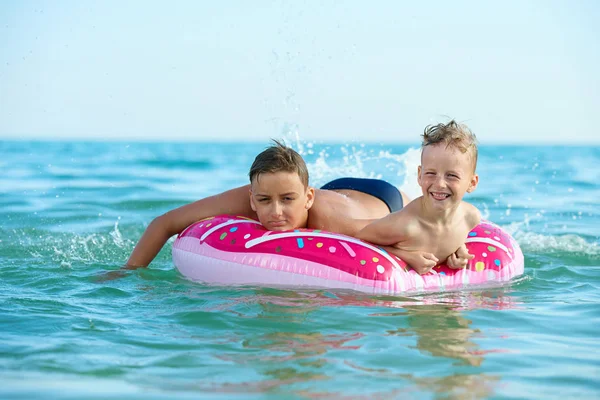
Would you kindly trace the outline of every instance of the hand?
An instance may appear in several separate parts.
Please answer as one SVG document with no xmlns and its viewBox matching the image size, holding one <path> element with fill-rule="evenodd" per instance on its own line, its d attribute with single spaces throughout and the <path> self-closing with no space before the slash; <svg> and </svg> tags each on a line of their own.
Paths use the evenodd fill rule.
<svg viewBox="0 0 600 400">
<path fill-rule="evenodd" d="M 439 260 L 431 253 L 426 252 L 422 251 L 415 251 L 413 252 L 406 252 L 409 254 L 405 254 L 403 260 L 413 269 L 419 274 L 422 275 L 429 273 L 433 267 L 437 265 Z"/>
<path fill-rule="evenodd" d="M 474 258 L 474 255 L 470 254 L 466 247 L 464 243 L 452 254 L 446 259 L 446 263 L 449 268 L 454 269 L 462 269 L 467 267 L 470 260 Z"/>
<path fill-rule="evenodd" d="M 115 271 L 110 271 L 104 272 L 96 276 L 95 280 L 93 280 L 97 283 L 104 283 L 102 282 L 110 281 L 121 278 L 127 275 L 127 271 L 123 270 L 113 270 Z"/>
<path fill-rule="evenodd" d="M 439 260 L 431 253 L 426 252 L 422 251 L 410 251 L 399 249 L 395 247 L 387 247 L 386 245 L 385 249 L 390 252 L 394 254 L 403 260 L 414 270 L 421 275 L 428 273 L 431 269 L 437 265 Z"/>
<path fill-rule="evenodd" d="M 103 272 L 96 276 L 95 281 L 96 283 L 100 283 L 117 279 L 127 276 L 133 270 L 137 269 L 138 267 L 124 265 L 121 269 Z"/>
</svg>

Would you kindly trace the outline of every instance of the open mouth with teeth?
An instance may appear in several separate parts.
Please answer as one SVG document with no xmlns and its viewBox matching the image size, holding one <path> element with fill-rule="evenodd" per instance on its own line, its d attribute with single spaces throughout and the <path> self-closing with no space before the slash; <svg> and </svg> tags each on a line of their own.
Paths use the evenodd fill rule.
<svg viewBox="0 0 600 400">
<path fill-rule="evenodd" d="M 450 197 L 450 194 L 438 192 L 430 192 L 430 195 L 436 200 L 442 201 Z"/>
</svg>

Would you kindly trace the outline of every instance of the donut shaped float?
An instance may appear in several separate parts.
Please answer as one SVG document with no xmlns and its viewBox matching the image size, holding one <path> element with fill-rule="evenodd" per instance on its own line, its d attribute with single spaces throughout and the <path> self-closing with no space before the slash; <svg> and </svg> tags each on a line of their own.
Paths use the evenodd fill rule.
<svg viewBox="0 0 600 400">
<path fill-rule="evenodd" d="M 399 294 L 412 292 L 457 290 L 477 286 L 488 286 L 508 281 L 524 272 L 524 259 L 520 247 L 512 237 L 498 226 L 487 221 L 483 221 L 469 233 L 466 242 L 469 252 L 475 256 L 465 269 L 454 270 L 441 263 L 425 275 L 420 275 L 410 268 L 403 260 L 375 245 L 347 236 L 319 230 L 303 229 L 282 232 L 268 231 L 257 221 L 241 217 L 222 215 L 196 222 L 179 234 L 173 245 L 173 261 L 177 269 L 188 279 L 209 284 L 275 286 L 347 289 L 376 294 Z"/>
</svg>

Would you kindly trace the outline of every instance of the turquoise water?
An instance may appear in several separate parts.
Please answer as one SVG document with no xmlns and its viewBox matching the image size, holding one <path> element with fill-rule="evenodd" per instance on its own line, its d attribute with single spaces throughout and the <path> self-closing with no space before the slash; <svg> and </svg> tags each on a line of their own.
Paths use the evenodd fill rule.
<svg viewBox="0 0 600 400">
<path fill-rule="evenodd" d="M 484 216 L 506 228 L 519 241 L 526 258 L 525 275 L 508 285 L 492 289 L 398 297 L 318 290 L 210 287 L 184 280 L 172 265 L 169 243 L 149 268 L 130 272 L 123 278 L 102 282 L 102 273 L 119 268 L 152 218 L 170 209 L 246 182 L 246 172 L 253 158 L 268 143 L 250 144 L 43 142 L 1 142 L 0 147 L 0 324 L 0 398 L 112 399 L 129 398 L 310 398 L 377 399 L 400 398 L 434 399 L 523 398 L 600 398 L 600 210 L 600 147 L 480 147 L 480 187 L 467 199 L 479 207 Z M 297 143 L 293 145 L 306 156 L 314 185 L 345 175 L 382 177 L 414 194 L 418 151 L 407 146 Z"/>
</svg>

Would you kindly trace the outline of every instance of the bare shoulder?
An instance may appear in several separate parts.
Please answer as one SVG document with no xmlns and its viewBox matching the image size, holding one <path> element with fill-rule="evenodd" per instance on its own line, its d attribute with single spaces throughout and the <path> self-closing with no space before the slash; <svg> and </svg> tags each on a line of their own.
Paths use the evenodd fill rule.
<svg viewBox="0 0 600 400">
<path fill-rule="evenodd" d="M 423 211 L 422 202 L 422 197 L 418 197 L 406 205 L 400 210 L 393 213 L 392 215 L 396 215 L 396 219 L 400 221 L 410 222 L 411 221 L 418 221 L 422 219 L 422 209 Z"/>
<path fill-rule="evenodd" d="M 353 202 L 338 193 L 327 190 L 321 190 L 317 189 L 315 192 L 315 199 L 313 204 L 309 211 L 308 215 L 307 228 L 320 229 L 343 234 L 352 235 L 363 226 L 358 221 L 360 218 Z"/>
<path fill-rule="evenodd" d="M 383 229 L 393 231 L 400 237 L 404 238 L 413 236 L 420 232 L 421 220 L 419 213 L 420 208 L 417 202 L 411 202 L 407 206 L 384 217 L 376 221 Z"/>
<path fill-rule="evenodd" d="M 340 218 L 336 218 L 337 212 L 337 205 L 338 203 L 335 198 L 331 196 L 329 191 L 316 189 L 314 202 L 308 213 L 308 227 L 314 229 L 321 229 L 325 230 L 336 231 L 336 221 Z"/>
<path fill-rule="evenodd" d="M 462 204 L 464 212 L 465 221 L 466 221 L 470 229 L 471 229 L 480 223 L 481 219 L 481 214 L 479 210 L 473 205 L 464 201 Z"/>
<path fill-rule="evenodd" d="M 315 196 L 313 204 L 309 211 L 309 214 L 316 215 L 326 215 L 330 213 L 332 208 L 336 208 L 340 201 L 339 196 L 337 193 L 327 190 L 315 189 Z"/>
<path fill-rule="evenodd" d="M 411 236 L 416 235 L 422 230 L 422 217 L 421 213 L 422 207 L 422 197 L 418 197 L 410 202 L 405 207 L 400 210 L 396 212 L 398 214 L 396 222 L 402 224 L 407 235 Z"/>
</svg>

